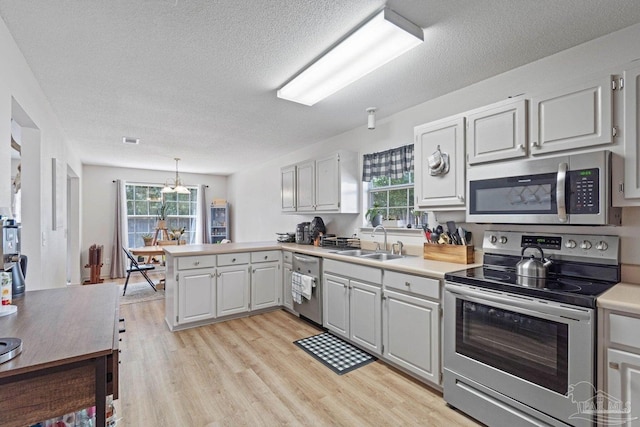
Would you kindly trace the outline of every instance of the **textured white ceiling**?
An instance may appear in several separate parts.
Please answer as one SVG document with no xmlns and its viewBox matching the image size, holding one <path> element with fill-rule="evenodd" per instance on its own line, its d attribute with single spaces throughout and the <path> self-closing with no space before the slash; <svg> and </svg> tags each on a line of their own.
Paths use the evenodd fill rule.
<svg viewBox="0 0 640 427">
<path fill-rule="evenodd" d="M 276 89 L 347 32 L 386 3 L 379 0 L 0 0 L 0 14 L 27 60 L 83 163 L 173 171 L 175 156 L 181 157 L 180 170 L 186 172 L 228 174 L 366 124 L 366 106 L 378 106 L 378 119 L 497 74 L 633 24 L 640 21 L 640 8 L 637 0 L 388 0 L 387 5 L 425 29 L 425 43 L 310 108 L 276 98 Z M 123 135 L 142 139 L 139 146 L 122 146 Z"/>
</svg>

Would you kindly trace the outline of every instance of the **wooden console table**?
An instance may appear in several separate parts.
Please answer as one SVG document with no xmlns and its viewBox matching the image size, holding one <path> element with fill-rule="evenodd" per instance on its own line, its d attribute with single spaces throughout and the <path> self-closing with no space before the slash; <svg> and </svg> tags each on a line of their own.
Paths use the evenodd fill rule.
<svg viewBox="0 0 640 427">
<path fill-rule="evenodd" d="M 78 286 L 25 292 L 24 296 L 13 301 L 18 308 L 18 313 L 0 318 L 0 338 L 14 337 L 22 339 L 22 353 L 13 359 L 0 365 L 0 426 L 7 427 L 28 425 L 96 405 L 96 426 L 105 426 L 106 395 L 114 394 L 114 399 L 118 397 L 118 303 L 119 293 L 115 284 L 99 284 L 92 286 Z"/>
</svg>

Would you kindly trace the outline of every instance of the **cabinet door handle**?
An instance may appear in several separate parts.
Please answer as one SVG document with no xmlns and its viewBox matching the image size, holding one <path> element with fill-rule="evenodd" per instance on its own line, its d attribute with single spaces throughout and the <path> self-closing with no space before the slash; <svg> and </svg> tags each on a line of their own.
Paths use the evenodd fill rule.
<svg viewBox="0 0 640 427">
<path fill-rule="evenodd" d="M 524 144 L 520 144 L 519 147 L 519 148 L 521 151 L 525 151 L 525 146 Z"/>
<path fill-rule="evenodd" d="M 615 362 L 609 362 L 609 368 L 617 370 L 619 370 L 619 363 Z"/>
<path fill-rule="evenodd" d="M 532 142 L 533 147 L 539 148 L 540 146 L 539 142 L 537 141 L 533 141 L 533 144 Z"/>
</svg>

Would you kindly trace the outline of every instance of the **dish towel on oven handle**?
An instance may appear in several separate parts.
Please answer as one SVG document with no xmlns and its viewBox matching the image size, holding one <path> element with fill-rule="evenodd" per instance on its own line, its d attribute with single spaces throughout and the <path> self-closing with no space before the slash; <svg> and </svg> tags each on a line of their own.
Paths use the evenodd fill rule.
<svg viewBox="0 0 640 427">
<path fill-rule="evenodd" d="M 301 304 L 304 296 L 308 301 L 311 297 L 312 291 L 314 284 L 314 278 L 297 272 L 292 272 L 292 296 L 295 303 Z"/>
</svg>

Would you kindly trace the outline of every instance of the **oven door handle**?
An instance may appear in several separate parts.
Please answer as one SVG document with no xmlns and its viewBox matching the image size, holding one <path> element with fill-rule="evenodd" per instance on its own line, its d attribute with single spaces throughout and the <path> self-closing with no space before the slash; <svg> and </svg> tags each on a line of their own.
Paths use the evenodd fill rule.
<svg viewBox="0 0 640 427">
<path fill-rule="evenodd" d="M 567 215 L 566 196 L 566 179 L 568 167 L 568 163 L 559 163 L 557 175 L 556 190 L 556 196 L 557 212 L 558 218 L 561 223 L 565 223 L 568 219 Z"/>
<path fill-rule="evenodd" d="M 457 285 L 446 283 L 444 289 L 454 294 L 461 295 L 467 301 L 483 304 L 492 303 L 501 304 L 504 309 L 508 310 L 515 307 L 528 311 L 532 315 L 543 313 L 551 316 L 580 321 L 587 321 L 591 319 L 591 315 L 589 311 L 567 307 L 557 307 L 552 305 L 536 303 L 535 301 L 517 298 L 512 298 L 491 292 L 486 292 Z"/>
</svg>

